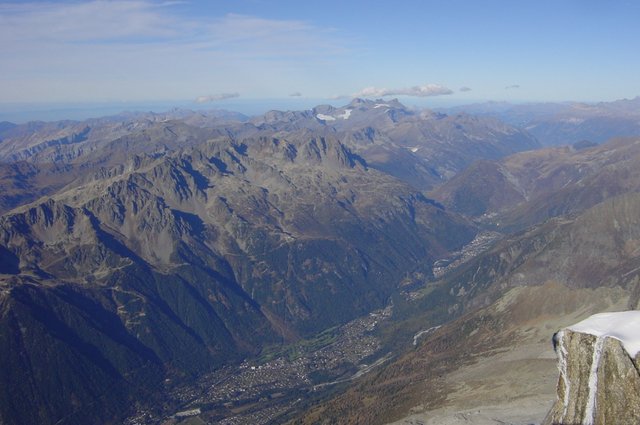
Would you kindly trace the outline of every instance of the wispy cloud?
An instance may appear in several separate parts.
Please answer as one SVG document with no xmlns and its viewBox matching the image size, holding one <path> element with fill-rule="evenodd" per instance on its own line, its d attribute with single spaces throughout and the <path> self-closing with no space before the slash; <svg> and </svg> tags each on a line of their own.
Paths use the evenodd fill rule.
<svg viewBox="0 0 640 425">
<path fill-rule="evenodd" d="M 427 97 L 453 94 L 453 90 L 438 84 L 425 84 L 427 85 L 408 87 L 410 88 L 392 89 L 380 88 L 372 87 L 368 87 L 352 95 L 352 97 L 381 97 L 398 95 L 420 97 Z"/>
<path fill-rule="evenodd" d="M 195 100 L 196 103 L 205 103 L 224 100 L 234 98 L 240 97 L 239 93 L 220 93 L 218 94 L 197 97 Z"/>
<path fill-rule="evenodd" d="M 295 92 L 293 93 L 292 93 L 288 96 L 293 97 L 300 97 L 303 95 L 299 92 Z"/>
<path fill-rule="evenodd" d="M 49 44 L 63 43 L 74 44 L 95 44 L 106 43 L 131 45 L 136 43 L 147 44 L 154 43 L 175 44 L 200 50 L 224 50 L 251 49 L 253 53 L 278 51 L 281 56 L 293 53 L 320 54 L 344 50 L 338 39 L 330 36 L 330 30 L 317 27 L 300 20 L 268 19 L 240 14 L 229 14 L 218 17 L 186 17 L 172 12 L 174 6 L 184 3 L 175 1 L 158 3 L 147 0 L 115 1 L 94 0 L 87 2 L 61 2 L 51 3 L 35 2 L 0 4 L 0 43 L 5 46 L 11 43 L 27 44 L 34 41 Z"/>
<path fill-rule="evenodd" d="M 520 88 L 520 85 L 514 84 L 515 85 L 511 85 L 505 86 L 506 91 L 507 90 L 516 89 L 518 89 Z"/>
<path fill-rule="evenodd" d="M 335 30 L 292 19 L 271 19 L 237 14 L 215 15 L 195 15 L 180 1 L 126 0 L 64 1 L 5 3 L 0 2 L 0 55 L 3 59 L 0 75 L 0 101 L 43 101 L 81 99 L 159 99 L 196 97 L 201 87 L 212 87 L 216 92 L 227 93 L 236 90 L 252 95 L 270 95 L 285 90 L 287 73 L 307 75 L 346 56 L 348 42 Z"/>
<path fill-rule="evenodd" d="M 178 31 L 178 20 L 166 12 L 167 4 L 135 1 L 103 1 L 52 3 L 35 2 L 0 4 L 0 39 L 4 40 L 3 44 L 9 42 L 27 43 L 31 41 L 45 41 L 49 44 L 58 42 L 73 43 L 128 41 L 132 39 L 145 40 L 163 40 L 179 36 L 190 29 L 183 26 L 182 31 Z"/>
<path fill-rule="evenodd" d="M 208 26 L 208 30 L 215 39 L 225 43 L 242 42 L 249 40 L 260 39 L 271 39 L 307 31 L 315 29 L 312 26 L 302 21 L 294 20 L 273 20 L 250 16 L 237 14 L 228 14 L 221 18 L 213 20 Z"/>
<path fill-rule="evenodd" d="M 466 86 L 464 86 L 459 89 L 460 92 L 467 92 L 472 91 L 472 89 Z"/>
</svg>

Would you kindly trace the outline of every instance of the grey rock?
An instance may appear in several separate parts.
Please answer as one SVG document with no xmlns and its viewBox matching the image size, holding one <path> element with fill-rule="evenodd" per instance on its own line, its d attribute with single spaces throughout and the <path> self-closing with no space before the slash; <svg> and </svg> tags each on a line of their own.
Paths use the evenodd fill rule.
<svg viewBox="0 0 640 425">
<path fill-rule="evenodd" d="M 640 374 L 638 370 L 638 358 L 631 358 L 618 339 L 610 337 L 599 337 L 579 332 L 574 332 L 566 329 L 558 333 L 554 338 L 559 359 L 560 376 L 557 387 L 557 399 L 542 425 L 571 424 L 597 425 L 610 424 L 640 424 Z"/>
</svg>

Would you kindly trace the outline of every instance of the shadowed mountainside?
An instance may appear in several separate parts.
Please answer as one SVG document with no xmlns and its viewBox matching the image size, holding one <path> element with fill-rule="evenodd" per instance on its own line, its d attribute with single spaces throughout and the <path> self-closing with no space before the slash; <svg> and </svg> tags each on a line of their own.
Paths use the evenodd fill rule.
<svg viewBox="0 0 640 425">
<path fill-rule="evenodd" d="M 91 171 L 48 198 L 16 208 L 0 217 L 0 290 L 3 379 L 7 383 L 0 395 L 3 423 L 86 423 L 97 416 L 115 420 L 128 411 L 130 401 L 161 403 L 163 390 L 175 383 L 186 382 L 214 368 L 256 353 L 264 344 L 294 340 L 344 322 L 385 305 L 405 270 L 421 269 L 474 237 L 475 228 L 462 218 L 446 212 L 406 184 L 373 169 L 335 138 L 283 139 L 264 137 L 236 141 L 220 138 L 172 152 L 132 155 L 123 165 Z M 50 380 L 50 370 L 55 370 L 56 380 Z"/>
<path fill-rule="evenodd" d="M 607 180 L 612 170 L 620 171 L 620 176 L 628 176 L 637 158 L 627 153 L 635 151 L 635 140 L 623 140 L 604 145 L 589 153 L 565 153 L 573 167 L 593 167 L 580 185 L 557 185 L 556 191 L 595 192 L 594 199 L 605 199 L 576 205 L 573 214 L 553 217 L 524 231 L 514 233 L 496 243 L 493 247 L 450 271 L 439 280 L 428 284 L 398 307 L 396 318 L 406 317 L 381 331 L 395 347 L 405 346 L 405 353 L 358 381 L 338 395 L 315 405 L 293 423 L 381 423 L 415 421 L 431 424 L 489 423 L 496 420 L 536 423 L 542 421 L 555 399 L 556 360 L 551 343 L 551 334 L 596 312 L 638 308 L 640 299 L 640 262 L 638 254 L 640 235 L 640 194 L 622 178 Z M 447 310 L 450 317 L 460 317 L 449 323 L 434 313 L 433 305 L 437 298 L 440 310 Z M 601 159 L 606 165 L 578 164 L 577 158 Z M 603 181 L 610 181 L 621 190 L 600 191 Z M 411 340 L 423 330 L 429 330 L 412 349 Z M 548 188 L 550 201 L 563 198 Z M 521 159 L 531 154 L 520 154 L 515 157 Z"/>
<path fill-rule="evenodd" d="M 483 222 L 509 229 L 518 229 L 538 223 L 555 216 L 580 212 L 608 198 L 630 192 L 638 192 L 640 179 L 638 164 L 640 160 L 640 143 L 637 138 L 614 139 L 600 146 L 578 150 L 570 148 L 553 148 L 516 154 L 499 161 L 479 161 L 434 191 L 430 195 L 450 209 L 479 219 Z"/>
</svg>

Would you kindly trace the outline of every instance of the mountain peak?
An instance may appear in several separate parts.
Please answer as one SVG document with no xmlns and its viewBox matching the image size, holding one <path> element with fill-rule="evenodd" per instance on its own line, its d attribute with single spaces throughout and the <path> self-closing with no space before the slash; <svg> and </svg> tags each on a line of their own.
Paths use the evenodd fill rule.
<svg viewBox="0 0 640 425">
<path fill-rule="evenodd" d="M 367 108 L 371 108 L 382 107 L 380 105 L 384 106 L 388 108 L 399 109 L 407 109 L 397 98 L 387 100 L 380 98 L 374 100 L 368 99 L 358 98 L 354 98 L 346 107 L 360 108 L 364 107 Z"/>
<path fill-rule="evenodd" d="M 353 106 L 355 107 L 367 104 L 368 103 L 372 103 L 370 102 L 372 101 L 361 98 L 354 98 L 349 104 L 349 106 Z"/>
</svg>

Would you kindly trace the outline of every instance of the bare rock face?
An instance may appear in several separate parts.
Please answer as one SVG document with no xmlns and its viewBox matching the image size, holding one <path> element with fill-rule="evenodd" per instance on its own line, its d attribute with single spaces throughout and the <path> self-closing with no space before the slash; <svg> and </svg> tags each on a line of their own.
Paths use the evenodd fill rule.
<svg viewBox="0 0 640 425">
<path fill-rule="evenodd" d="M 640 311 L 635 311 L 614 313 L 604 313 L 595 315 L 554 335 L 554 343 L 559 359 L 559 367 L 560 375 L 557 387 L 557 399 L 542 425 L 569 424 L 573 425 L 628 424 L 640 424 L 640 380 L 638 346 L 640 339 Z"/>
</svg>

